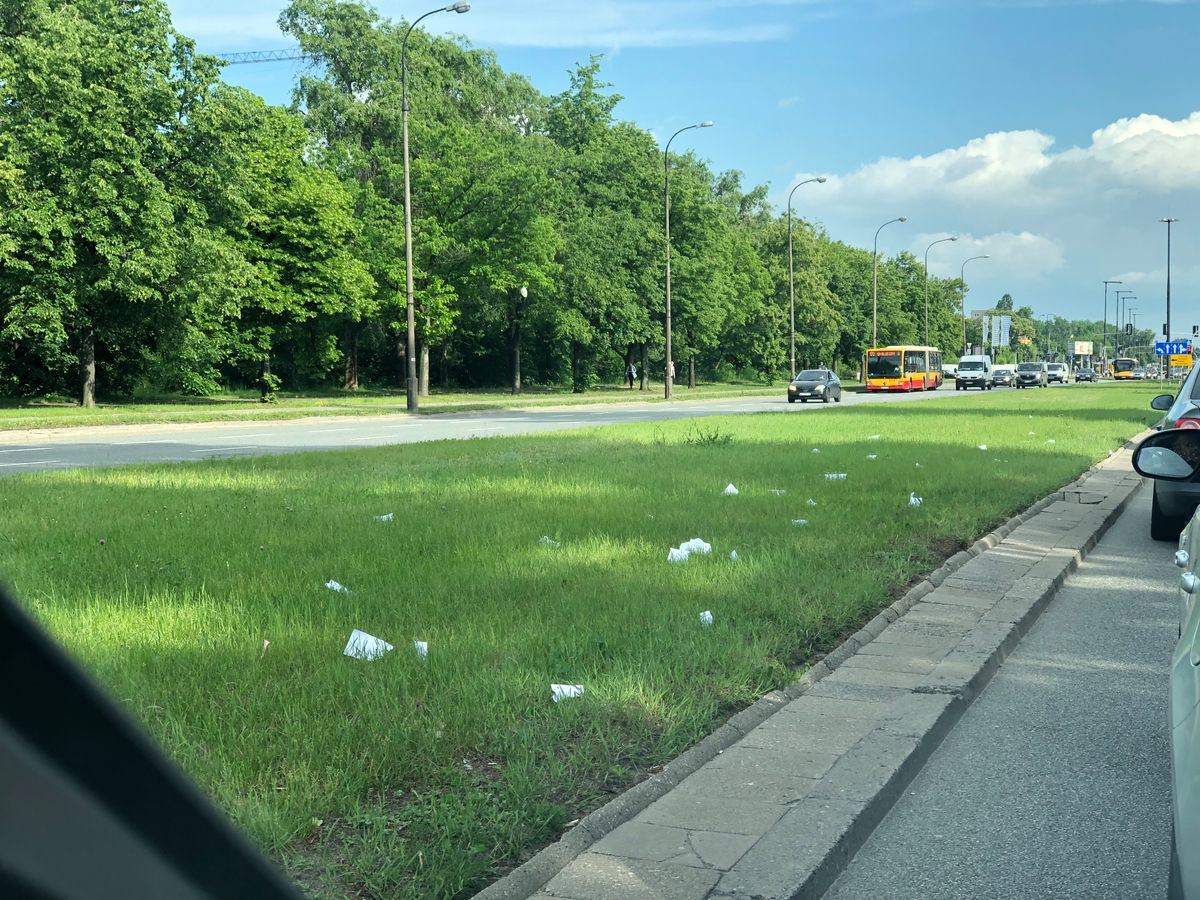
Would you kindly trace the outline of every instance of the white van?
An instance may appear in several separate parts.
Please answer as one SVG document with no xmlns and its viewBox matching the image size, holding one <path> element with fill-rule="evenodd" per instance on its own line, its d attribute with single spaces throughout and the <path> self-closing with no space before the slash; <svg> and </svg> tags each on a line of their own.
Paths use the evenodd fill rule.
<svg viewBox="0 0 1200 900">
<path fill-rule="evenodd" d="M 955 381 L 956 390 L 965 390 L 971 387 L 976 387 L 982 390 L 989 390 L 993 388 L 992 367 L 992 361 L 989 355 L 966 355 L 959 360 Z"/>
</svg>

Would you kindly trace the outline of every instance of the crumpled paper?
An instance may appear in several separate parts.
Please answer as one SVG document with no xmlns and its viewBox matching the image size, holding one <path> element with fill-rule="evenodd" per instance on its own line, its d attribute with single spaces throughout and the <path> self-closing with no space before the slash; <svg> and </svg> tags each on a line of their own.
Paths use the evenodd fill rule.
<svg viewBox="0 0 1200 900">
<path fill-rule="evenodd" d="M 359 659 L 374 660 L 394 649 L 390 643 L 354 628 L 344 650 L 344 655 Z"/>
<path fill-rule="evenodd" d="M 547 535 L 543 535 L 539 543 L 545 546 L 553 548 L 557 548 L 561 546 L 560 542 L 553 539 Z"/>
<path fill-rule="evenodd" d="M 713 624 L 713 616 L 711 611 L 704 611 L 699 614 L 700 623 L 707 626 Z"/>
<path fill-rule="evenodd" d="M 802 527 L 808 525 L 808 520 L 799 518 L 792 520 L 792 526 Z"/>
<path fill-rule="evenodd" d="M 875 434 L 873 435 L 869 435 L 867 439 L 870 440 L 878 440 L 882 439 L 880 434 Z"/>
<path fill-rule="evenodd" d="M 374 521 L 383 522 L 389 522 L 393 521 L 394 513 L 389 513 L 381 515 L 377 515 L 373 517 Z"/>
<path fill-rule="evenodd" d="M 726 486 L 722 494 L 729 496 L 738 495 L 739 493 L 738 489 L 731 483 Z"/>
<path fill-rule="evenodd" d="M 909 503 L 911 507 L 921 506 L 923 503 L 923 499 L 915 494 L 915 492 L 910 492 Z"/>
<path fill-rule="evenodd" d="M 584 685 L 556 684 L 550 684 L 553 701 L 556 703 L 563 699 L 574 698 L 582 696 L 584 692 Z"/>
<path fill-rule="evenodd" d="M 335 580 L 330 580 L 325 583 L 325 587 L 333 591 L 341 593 L 350 593 L 349 589 Z"/>
<path fill-rule="evenodd" d="M 419 640 L 414 640 L 413 643 L 416 654 L 422 658 L 426 658 L 428 655 L 428 642 Z"/>
<path fill-rule="evenodd" d="M 737 561 L 739 557 L 736 550 L 732 550 L 730 553 L 730 560 Z"/>
<path fill-rule="evenodd" d="M 878 458 L 876 454 L 869 454 L 865 457 L 869 460 L 874 460 Z"/>
<path fill-rule="evenodd" d="M 677 548 L 670 548 L 668 553 L 667 562 L 682 562 L 687 560 L 691 553 L 709 554 L 712 550 L 712 545 L 699 538 L 695 538 L 683 543 Z"/>
<path fill-rule="evenodd" d="M 807 501 L 807 505 L 810 507 L 815 507 L 818 505 L 816 500 L 810 497 Z"/>
<path fill-rule="evenodd" d="M 821 453 L 820 449 L 814 447 L 811 452 L 814 453 Z"/>
<path fill-rule="evenodd" d="M 845 480 L 848 474 L 844 473 L 826 473 L 824 477 L 827 480 Z"/>
</svg>

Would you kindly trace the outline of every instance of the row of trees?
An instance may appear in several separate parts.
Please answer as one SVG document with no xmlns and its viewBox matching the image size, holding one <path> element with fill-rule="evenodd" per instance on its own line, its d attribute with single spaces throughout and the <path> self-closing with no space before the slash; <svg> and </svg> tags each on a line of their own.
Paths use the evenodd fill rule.
<svg viewBox="0 0 1200 900">
<path fill-rule="evenodd" d="M 174 31 L 163 0 L 28 0 L 0 7 L 0 395 L 69 393 L 93 404 L 98 383 L 110 397 L 146 390 L 208 395 L 228 386 L 403 385 L 405 365 L 400 53 L 403 29 L 356 2 L 293 0 L 279 20 L 311 61 L 286 110 L 220 80 L 220 61 L 196 53 L 193 42 Z M 565 92 L 546 97 L 519 75 L 502 71 L 491 52 L 416 31 L 409 38 L 414 255 L 421 391 L 431 385 L 570 384 L 577 390 L 620 375 L 627 361 L 661 372 L 663 304 L 662 153 L 649 133 L 615 117 L 619 97 L 602 81 L 596 57 L 575 69 Z M 788 368 L 787 224 L 768 202 L 766 186 L 746 187 L 738 171 L 716 172 L 690 153 L 671 159 L 674 346 L 680 373 L 774 379 Z M 794 228 L 798 360 L 856 365 L 871 334 L 871 254 L 802 221 Z M 923 342 L 927 286 L 931 342 L 949 349 L 961 345 L 960 282 L 927 277 L 918 259 L 903 253 L 879 262 L 878 327 L 881 342 Z M 1037 335 L 1036 322 L 1013 332 Z"/>
</svg>

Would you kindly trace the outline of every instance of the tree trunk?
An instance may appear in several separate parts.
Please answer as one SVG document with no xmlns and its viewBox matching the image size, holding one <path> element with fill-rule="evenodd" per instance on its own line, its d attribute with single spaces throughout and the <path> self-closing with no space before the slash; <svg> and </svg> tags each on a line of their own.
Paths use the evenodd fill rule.
<svg viewBox="0 0 1200 900">
<path fill-rule="evenodd" d="M 519 323 L 514 322 L 510 328 L 510 346 L 512 370 L 512 377 L 511 392 L 515 395 L 520 393 L 522 388 L 521 381 L 521 329 Z"/>
<path fill-rule="evenodd" d="M 419 374 L 419 395 L 427 398 L 430 394 L 429 387 L 430 355 L 428 345 L 422 342 L 419 352 L 418 358 L 419 362 L 418 366 Z"/>
<path fill-rule="evenodd" d="M 359 388 L 357 362 L 357 356 L 359 341 L 359 335 L 357 325 L 352 323 L 348 327 L 346 337 L 346 350 L 343 389 L 357 392 Z"/>
<path fill-rule="evenodd" d="M 82 334 L 80 356 L 81 396 L 80 407 L 89 408 L 95 408 L 95 397 L 96 375 L 94 330 L 90 323 L 84 327 Z"/>
<path fill-rule="evenodd" d="M 641 363 L 640 386 L 640 390 L 644 391 L 647 390 L 647 384 L 649 360 L 647 342 L 641 343 Z"/>
<path fill-rule="evenodd" d="M 689 357 L 689 370 L 688 387 L 693 390 L 696 386 L 695 360 L 695 356 L 694 354 Z"/>
<path fill-rule="evenodd" d="M 440 379 L 441 387 L 445 390 L 449 390 L 449 342 L 442 344 L 440 356 Z"/>
</svg>

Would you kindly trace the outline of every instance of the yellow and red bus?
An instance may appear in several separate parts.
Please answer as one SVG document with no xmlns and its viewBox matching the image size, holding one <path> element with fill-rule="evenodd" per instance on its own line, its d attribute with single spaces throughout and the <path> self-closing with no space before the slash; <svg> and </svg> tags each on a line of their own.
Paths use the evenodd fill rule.
<svg viewBox="0 0 1200 900">
<path fill-rule="evenodd" d="M 1133 370 L 1139 367 L 1138 360 L 1133 358 L 1121 358 L 1119 357 L 1114 359 L 1112 369 L 1114 380 L 1129 380 L 1133 379 Z"/>
<path fill-rule="evenodd" d="M 866 387 L 868 391 L 897 391 L 936 390 L 943 382 L 941 350 L 933 347 L 908 345 L 898 345 L 868 349 L 866 355 Z"/>
</svg>

